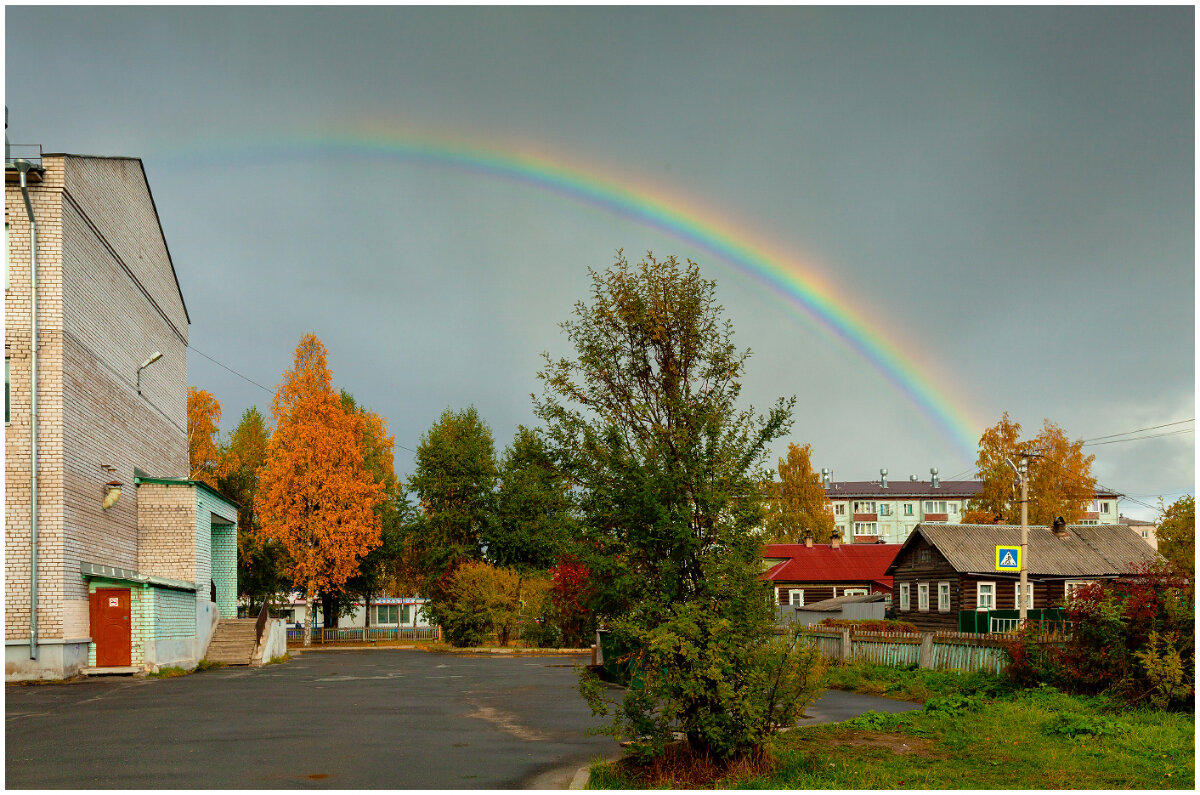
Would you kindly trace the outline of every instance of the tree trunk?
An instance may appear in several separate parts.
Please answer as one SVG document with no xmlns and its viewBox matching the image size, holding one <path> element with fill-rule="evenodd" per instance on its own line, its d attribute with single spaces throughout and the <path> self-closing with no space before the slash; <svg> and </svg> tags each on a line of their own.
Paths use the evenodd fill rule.
<svg viewBox="0 0 1200 795">
<path fill-rule="evenodd" d="M 304 630 L 303 643 L 304 647 L 310 647 L 312 644 L 312 630 L 315 617 L 314 608 L 314 594 L 310 587 L 306 592 L 306 604 L 307 610 L 304 623 Z"/>
</svg>

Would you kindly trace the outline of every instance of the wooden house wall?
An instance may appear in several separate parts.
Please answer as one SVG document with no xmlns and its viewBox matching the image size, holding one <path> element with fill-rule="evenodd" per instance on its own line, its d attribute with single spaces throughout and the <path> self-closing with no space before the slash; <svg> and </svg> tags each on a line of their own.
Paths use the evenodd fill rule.
<svg viewBox="0 0 1200 795">
<path fill-rule="evenodd" d="M 788 605 L 790 597 L 789 592 L 793 590 L 804 590 L 804 603 L 807 605 L 844 595 L 847 589 L 866 589 L 866 593 L 880 592 L 884 590 L 869 581 L 857 582 L 822 583 L 818 582 L 781 582 L 775 581 L 770 584 L 775 590 L 777 603 L 781 605 Z"/>
</svg>

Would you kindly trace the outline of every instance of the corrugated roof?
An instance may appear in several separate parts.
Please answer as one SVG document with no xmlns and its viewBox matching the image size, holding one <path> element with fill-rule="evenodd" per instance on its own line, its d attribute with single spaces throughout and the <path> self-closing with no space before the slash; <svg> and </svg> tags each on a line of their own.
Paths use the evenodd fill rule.
<svg viewBox="0 0 1200 795">
<path fill-rule="evenodd" d="M 819 601 L 796 609 L 801 610 L 819 612 L 839 612 L 843 605 L 854 603 L 868 603 L 885 601 L 886 597 L 882 592 L 863 595 L 845 596 Z"/>
<path fill-rule="evenodd" d="M 761 579 L 772 581 L 791 582 L 850 582 L 880 581 L 890 586 L 891 578 L 887 573 L 888 568 L 901 548 L 900 544 L 842 544 L 835 549 L 826 544 L 815 544 L 811 548 L 803 544 L 773 544 L 765 546 L 763 558 L 785 558 L 782 562 L 765 571 Z"/>
<path fill-rule="evenodd" d="M 1047 526 L 1029 526 L 1026 569 L 1030 574 L 1053 576 L 1090 576 L 1115 575 L 1127 572 L 1131 565 L 1154 560 L 1158 556 L 1135 531 L 1124 525 L 1068 525 L 1068 537 L 1058 538 Z M 917 525 L 904 546 L 911 545 L 920 534 L 942 553 L 954 569 L 960 572 L 993 573 L 995 569 L 995 546 L 1000 545 L 1020 545 L 1021 527 L 1014 525 L 922 524 Z"/>
</svg>

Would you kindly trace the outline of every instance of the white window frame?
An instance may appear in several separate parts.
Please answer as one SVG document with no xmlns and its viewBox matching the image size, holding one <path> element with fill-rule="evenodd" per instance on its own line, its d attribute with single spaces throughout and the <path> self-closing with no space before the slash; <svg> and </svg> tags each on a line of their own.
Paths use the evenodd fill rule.
<svg viewBox="0 0 1200 795">
<path fill-rule="evenodd" d="M 1073 591 L 1093 584 L 1097 581 L 1094 580 L 1066 580 L 1064 583 L 1064 596 L 1068 601 L 1072 596 Z"/>
<path fill-rule="evenodd" d="M 932 500 L 928 500 L 923 502 L 925 514 L 946 514 L 947 512 L 945 501 Z M 936 508 L 940 505 L 940 509 Z"/>
<path fill-rule="evenodd" d="M 993 580 L 989 582 L 977 582 L 976 606 L 976 610 L 996 610 L 996 584 Z M 988 597 L 988 604 L 984 606 L 983 599 L 983 590 L 986 585 L 990 590 Z"/>
<path fill-rule="evenodd" d="M 1100 503 L 1100 509 L 1099 513 L 1103 514 L 1107 514 L 1111 513 L 1111 502 L 1105 501 Z"/>
<path fill-rule="evenodd" d="M 878 536 L 879 534 L 878 522 L 854 522 L 854 535 Z"/>
<path fill-rule="evenodd" d="M 917 584 L 918 600 L 918 611 L 923 612 L 929 612 L 929 583 L 925 582 L 921 582 Z"/>
<path fill-rule="evenodd" d="M 869 590 L 865 588 L 847 588 L 843 590 L 843 596 L 850 596 L 867 595 Z"/>
<path fill-rule="evenodd" d="M 804 607 L 804 589 L 789 589 L 788 594 L 788 604 L 792 607 Z"/>
<path fill-rule="evenodd" d="M 840 516 L 845 515 L 845 503 L 839 502 L 834 504 L 834 514 Z"/>
<path fill-rule="evenodd" d="M 946 581 L 938 582 L 938 612 L 950 612 L 950 583 Z"/>
<path fill-rule="evenodd" d="M 909 612 L 911 607 L 910 587 L 910 583 L 901 583 L 899 586 L 899 610 L 903 612 Z"/>
<path fill-rule="evenodd" d="M 375 626 L 399 626 L 399 605 L 373 605 L 375 612 Z M 389 617 L 395 612 L 395 620 L 384 619 L 379 616 L 382 610 Z"/>
<path fill-rule="evenodd" d="M 1034 609 L 1034 594 L 1032 582 L 1026 582 L 1026 610 Z M 1020 608 L 1020 582 L 1014 583 L 1014 604 L 1019 611 Z"/>
<path fill-rule="evenodd" d="M 876 503 L 873 501 L 855 501 L 853 504 L 853 513 L 859 514 L 862 513 L 876 513 Z"/>
</svg>

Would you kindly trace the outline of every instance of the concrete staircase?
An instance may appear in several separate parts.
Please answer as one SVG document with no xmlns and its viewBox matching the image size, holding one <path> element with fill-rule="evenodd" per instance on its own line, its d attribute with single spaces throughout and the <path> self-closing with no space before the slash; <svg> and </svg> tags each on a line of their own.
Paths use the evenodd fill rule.
<svg viewBox="0 0 1200 795">
<path fill-rule="evenodd" d="M 205 657 L 209 661 L 235 665 L 248 665 L 252 663 L 256 648 L 256 618 L 246 619 L 221 619 L 216 627 Z"/>
</svg>

